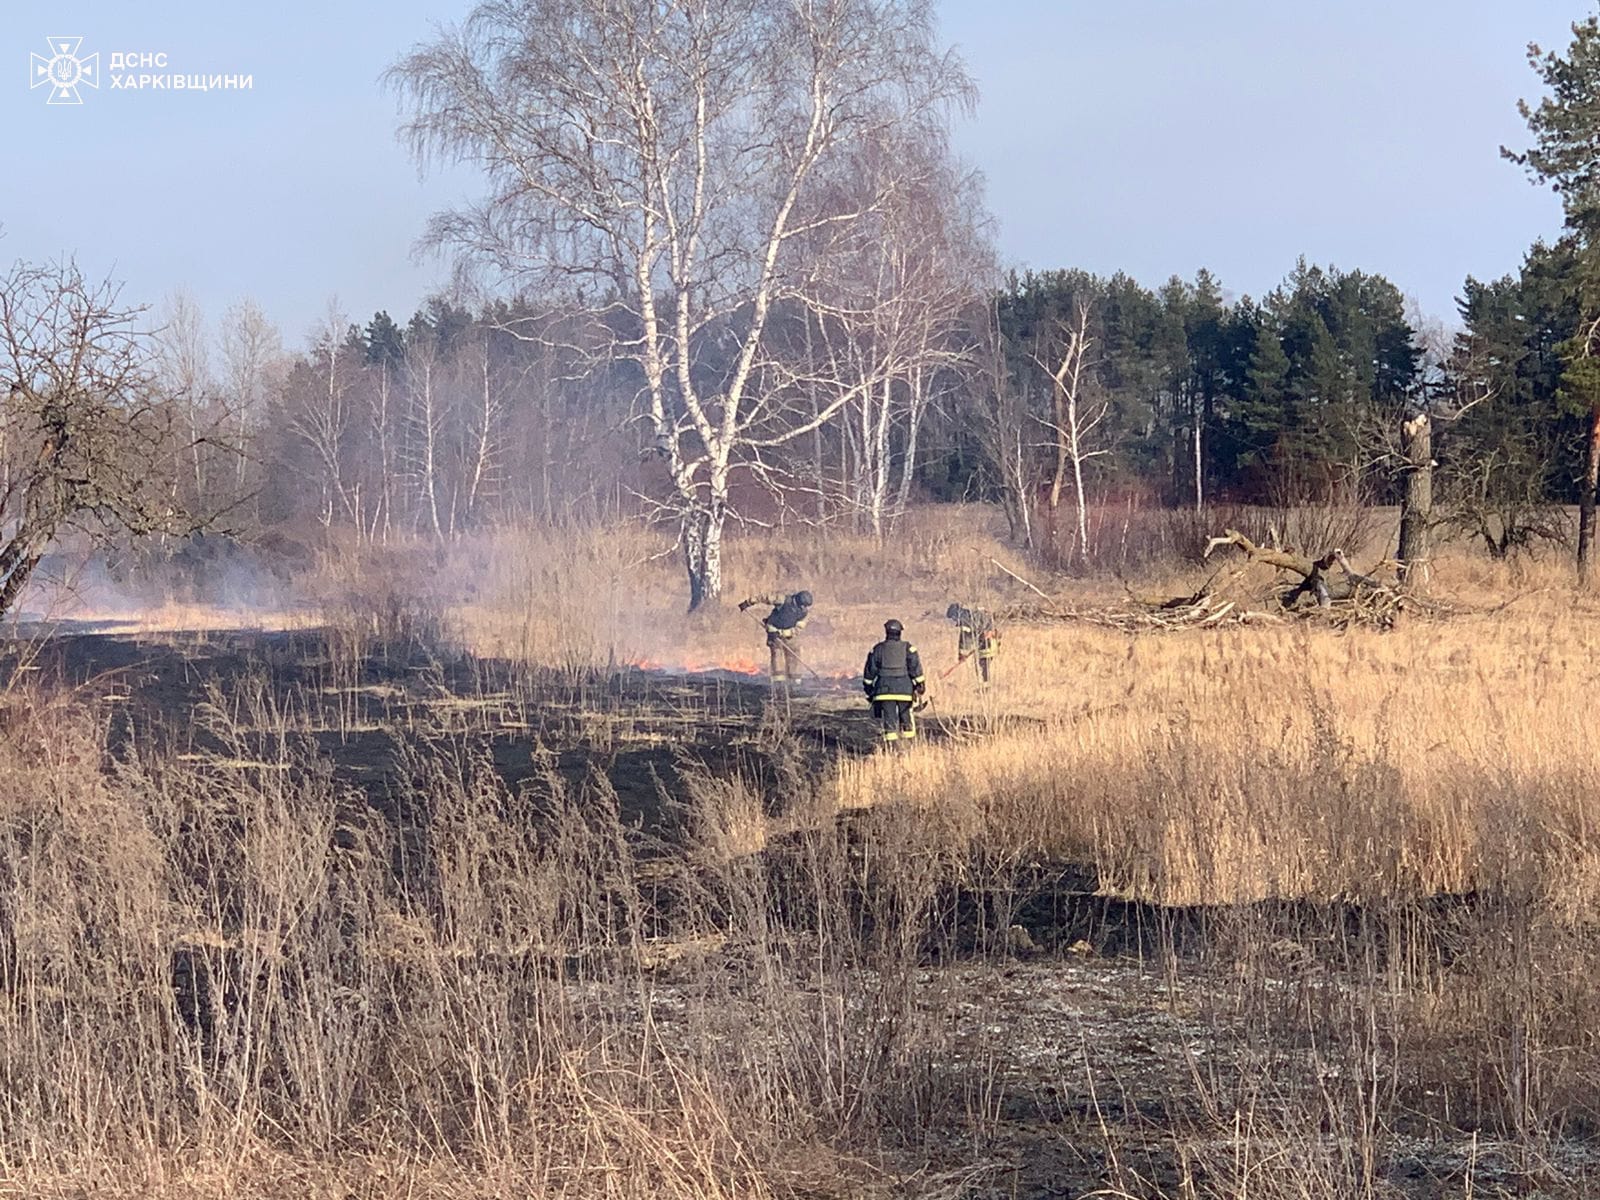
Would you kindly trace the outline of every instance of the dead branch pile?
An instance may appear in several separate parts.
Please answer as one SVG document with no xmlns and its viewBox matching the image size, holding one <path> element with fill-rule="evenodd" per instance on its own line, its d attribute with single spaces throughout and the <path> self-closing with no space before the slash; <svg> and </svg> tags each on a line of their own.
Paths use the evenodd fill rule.
<svg viewBox="0 0 1600 1200">
<path fill-rule="evenodd" d="M 1360 625 L 1391 629 L 1402 612 L 1439 617 L 1451 611 L 1448 606 L 1401 587 L 1398 579 L 1399 563 L 1385 559 L 1365 573 L 1355 570 L 1343 549 L 1335 548 L 1315 560 L 1274 547 L 1260 547 L 1236 530 L 1228 529 L 1223 536 L 1210 539 L 1204 556 L 1208 557 L 1219 548 L 1233 546 L 1245 552 L 1245 563 L 1230 577 L 1237 581 L 1249 567 L 1259 563 L 1298 576 L 1298 581 L 1277 596 L 1282 609 L 1292 613 L 1317 616 L 1342 627 Z M 1395 572 L 1396 582 L 1383 581 L 1375 573 L 1383 569 Z M 1309 612 L 1300 606 L 1303 598 L 1313 601 Z"/>
<path fill-rule="evenodd" d="M 1237 601 L 1209 595 L 1198 595 L 1190 598 L 1178 598 L 1182 603 L 1166 601 L 1154 606 L 1139 606 L 1128 608 L 1079 608 L 1049 605 L 1024 605 L 1009 609 L 998 615 L 1007 620 L 1026 622 L 1060 621 L 1089 624 L 1131 632 L 1188 629 L 1232 625 L 1282 623 L 1285 618 L 1280 614 L 1241 606 Z"/>
<path fill-rule="evenodd" d="M 1378 578 L 1375 572 L 1396 566 L 1385 560 L 1364 573 L 1355 569 L 1342 549 L 1335 548 L 1316 560 L 1275 546 L 1260 546 L 1240 532 L 1231 529 L 1210 540 L 1204 556 L 1209 559 L 1219 548 L 1232 547 L 1244 552 L 1244 561 L 1230 568 L 1219 568 L 1193 593 L 1176 596 L 1141 595 L 1129 589 L 1130 607 L 1089 609 L 1049 604 L 1019 606 L 998 615 L 1019 621 L 1066 621 L 1096 625 L 1128 632 L 1189 629 L 1237 625 L 1280 624 L 1290 619 L 1320 620 L 1340 628 L 1358 626 L 1392 629 L 1402 612 L 1440 617 L 1452 609 Z M 1242 586 L 1247 574 L 1259 564 L 1290 575 L 1290 584 L 1249 591 Z"/>
</svg>

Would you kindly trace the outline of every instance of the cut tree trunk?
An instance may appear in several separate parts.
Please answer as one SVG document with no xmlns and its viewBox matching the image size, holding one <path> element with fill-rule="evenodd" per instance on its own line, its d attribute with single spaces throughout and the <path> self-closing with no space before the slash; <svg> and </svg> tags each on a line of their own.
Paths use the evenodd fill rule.
<svg viewBox="0 0 1600 1200">
<path fill-rule="evenodd" d="M 1429 572 L 1429 535 L 1432 519 L 1432 473 L 1433 469 L 1431 419 L 1428 413 L 1419 413 L 1402 424 L 1402 450 L 1405 461 L 1405 488 L 1402 502 L 1398 552 L 1400 581 L 1407 587 L 1418 587 L 1426 584 Z"/>
</svg>

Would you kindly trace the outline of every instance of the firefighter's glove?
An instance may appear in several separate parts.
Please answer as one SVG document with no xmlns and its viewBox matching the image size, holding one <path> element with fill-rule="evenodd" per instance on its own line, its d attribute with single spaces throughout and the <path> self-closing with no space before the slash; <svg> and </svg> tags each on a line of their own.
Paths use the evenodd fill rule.
<svg viewBox="0 0 1600 1200">
<path fill-rule="evenodd" d="M 738 609 L 742 612 L 746 611 L 753 606 L 753 601 L 748 599 L 741 601 L 738 605 Z"/>
<path fill-rule="evenodd" d="M 917 683 L 913 685 L 913 694 L 918 697 L 924 696 L 926 692 L 926 683 Z"/>
</svg>

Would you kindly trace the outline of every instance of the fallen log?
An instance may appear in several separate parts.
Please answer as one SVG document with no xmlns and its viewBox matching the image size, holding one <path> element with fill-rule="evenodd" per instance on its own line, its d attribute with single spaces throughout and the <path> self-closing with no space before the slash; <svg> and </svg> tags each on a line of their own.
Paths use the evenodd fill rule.
<svg viewBox="0 0 1600 1200">
<path fill-rule="evenodd" d="M 1263 563 L 1280 569 L 1292 571 L 1303 577 L 1309 577 L 1317 565 L 1310 559 L 1278 549 L 1258 546 L 1250 538 L 1236 530 L 1228 529 L 1223 536 L 1210 538 L 1202 557 L 1208 559 L 1218 547 L 1233 545 L 1245 552 L 1250 561 Z"/>
<path fill-rule="evenodd" d="M 1281 594 L 1280 602 L 1284 608 L 1292 609 L 1307 595 L 1314 597 L 1318 608 L 1326 609 L 1336 602 L 1353 600 L 1364 593 L 1392 594 L 1397 590 L 1368 574 L 1355 570 L 1342 548 L 1335 548 L 1316 560 L 1274 547 L 1261 547 L 1239 531 L 1228 529 L 1223 536 L 1210 538 L 1204 554 L 1207 558 L 1220 546 L 1234 546 L 1244 551 L 1249 562 L 1263 564 L 1299 575 L 1301 581 Z M 1328 573 L 1336 564 L 1340 567 L 1345 577 L 1341 580 L 1330 578 Z"/>
</svg>

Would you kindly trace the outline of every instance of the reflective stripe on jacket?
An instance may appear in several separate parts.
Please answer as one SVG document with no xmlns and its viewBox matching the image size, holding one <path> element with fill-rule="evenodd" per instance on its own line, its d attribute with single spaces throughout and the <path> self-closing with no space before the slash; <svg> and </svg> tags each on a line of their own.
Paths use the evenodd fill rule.
<svg viewBox="0 0 1600 1200">
<path fill-rule="evenodd" d="M 958 643 L 958 655 L 965 658 L 976 651 L 984 658 L 995 657 L 998 648 L 999 632 L 991 614 L 980 608 L 964 608 L 959 609 L 955 620 L 959 628 Z"/>
<path fill-rule="evenodd" d="M 886 639 L 877 644 L 868 655 L 863 675 L 863 684 L 870 698 L 876 701 L 900 700 L 909 701 L 914 698 L 914 688 L 926 682 L 919 654 L 915 646 L 900 639 Z"/>
<path fill-rule="evenodd" d="M 798 604 L 794 595 L 773 594 L 752 597 L 754 603 L 775 606 L 762 623 L 769 634 L 785 638 L 793 637 L 795 632 L 803 628 L 809 614 L 809 609 Z"/>
</svg>

